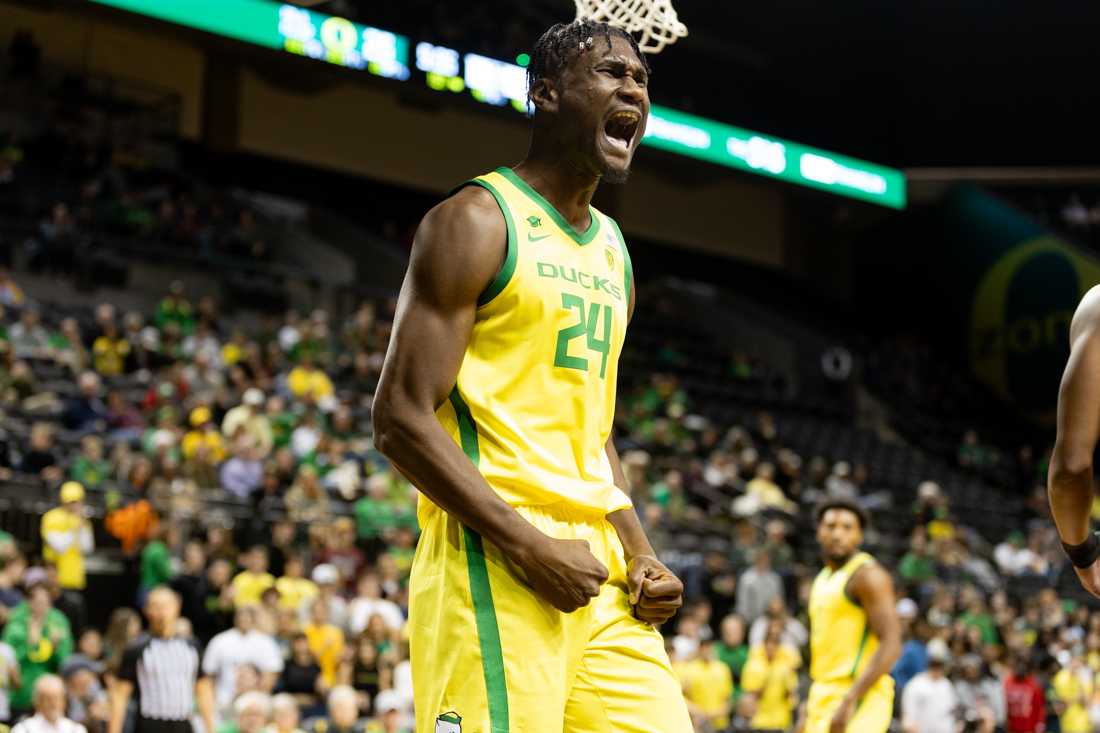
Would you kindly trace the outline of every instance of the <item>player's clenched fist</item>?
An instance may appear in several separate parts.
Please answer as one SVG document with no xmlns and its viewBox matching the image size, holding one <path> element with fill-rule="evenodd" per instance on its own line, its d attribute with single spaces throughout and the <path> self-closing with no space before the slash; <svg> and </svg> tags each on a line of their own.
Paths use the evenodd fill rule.
<svg viewBox="0 0 1100 733">
<path fill-rule="evenodd" d="M 631 558 L 627 574 L 630 602 L 636 617 L 653 625 L 659 625 L 673 616 L 682 604 L 683 584 L 669 569 L 653 556 L 645 555 L 638 555 Z"/>
<path fill-rule="evenodd" d="M 587 605 L 591 599 L 599 595 L 602 586 L 608 577 L 608 569 L 592 555 L 588 541 L 546 537 L 545 541 L 540 541 L 516 558 L 516 562 L 536 592 L 556 608 L 567 613 Z"/>
</svg>

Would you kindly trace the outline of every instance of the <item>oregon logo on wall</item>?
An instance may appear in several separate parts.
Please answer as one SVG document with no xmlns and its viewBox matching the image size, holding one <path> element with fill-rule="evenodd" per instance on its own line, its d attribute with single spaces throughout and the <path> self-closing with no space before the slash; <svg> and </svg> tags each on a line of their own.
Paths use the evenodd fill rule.
<svg viewBox="0 0 1100 733">
<path fill-rule="evenodd" d="M 974 293 L 969 328 L 970 364 L 975 374 L 996 393 L 1039 421 L 1049 423 L 1054 421 L 1058 386 L 1068 353 L 1068 332 L 1071 319 L 1079 300 L 1089 288 L 1100 282 L 1100 264 L 1078 253 L 1063 241 L 1054 236 L 1042 236 L 1022 242 L 1005 252 L 983 275 Z"/>
</svg>

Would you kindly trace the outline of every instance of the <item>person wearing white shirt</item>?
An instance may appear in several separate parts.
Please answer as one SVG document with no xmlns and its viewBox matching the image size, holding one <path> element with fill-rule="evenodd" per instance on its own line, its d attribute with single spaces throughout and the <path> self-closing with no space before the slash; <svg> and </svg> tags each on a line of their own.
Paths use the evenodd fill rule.
<svg viewBox="0 0 1100 733">
<path fill-rule="evenodd" d="M 33 690 L 33 700 L 35 715 L 22 721 L 12 729 L 12 733 L 86 733 L 85 727 L 65 717 L 66 692 L 63 680 L 57 675 L 48 674 L 40 677 L 35 683 Z"/>
<path fill-rule="evenodd" d="M 404 626 L 405 618 L 397 604 L 381 597 L 381 586 L 377 576 L 367 573 L 360 577 L 357 587 L 358 595 L 350 603 L 348 615 L 348 623 L 350 631 L 355 635 L 361 633 L 367 626 L 371 617 L 376 614 L 382 617 L 387 627 L 394 631 L 399 631 Z"/>
<path fill-rule="evenodd" d="M 411 728 L 415 725 L 414 710 L 414 702 L 412 678 L 412 669 L 406 642 L 402 642 L 401 654 L 403 660 L 396 665 L 393 672 L 393 696 L 400 706 L 402 724 L 407 728 Z"/>
<path fill-rule="evenodd" d="M 284 664 L 280 650 L 273 637 L 256 630 L 256 609 L 251 606 L 245 606 L 236 610 L 234 627 L 213 637 L 206 649 L 202 665 L 203 672 L 215 679 L 215 697 L 219 709 L 223 709 L 234 701 L 237 668 L 250 663 L 261 672 L 261 687 L 268 692 L 273 689 Z"/>
<path fill-rule="evenodd" d="M 912 678 L 904 689 L 902 697 L 902 733 L 956 733 L 958 718 L 958 699 L 953 685 L 945 674 L 946 652 L 933 646 L 929 651 L 928 669 Z"/>
<path fill-rule="evenodd" d="M 1018 531 L 1014 531 L 1009 536 L 1007 540 L 997 545 L 994 551 L 994 558 L 1002 573 L 1011 576 L 1016 576 L 1024 573 L 1037 559 L 1034 553 L 1026 546 L 1024 535 Z"/>
<path fill-rule="evenodd" d="M 8 644 L 0 641 L 0 721 L 7 721 L 11 718 L 9 690 L 21 686 L 20 667 L 14 649 Z"/>
<path fill-rule="evenodd" d="M 773 624 L 780 625 L 781 635 L 780 643 L 798 649 L 803 647 L 809 642 L 809 635 L 804 625 L 795 618 L 789 614 L 784 598 L 780 595 L 772 598 L 768 605 L 766 612 L 755 621 L 750 628 L 748 639 L 750 647 L 764 643 L 769 627 Z"/>
</svg>

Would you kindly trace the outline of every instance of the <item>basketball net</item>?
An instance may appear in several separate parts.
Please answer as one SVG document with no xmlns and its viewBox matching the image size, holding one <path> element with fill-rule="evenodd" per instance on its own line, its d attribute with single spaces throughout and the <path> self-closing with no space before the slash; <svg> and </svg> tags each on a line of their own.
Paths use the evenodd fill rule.
<svg viewBox="0 0 1100 733">
<path fill-rule="evenodd" d="M 619 27 L 636 36 L 640 48 L 643 52 L 656 54 L 688 33 L 686 26 L 680 22 L 670 0 L 574 0 L 577 11 L 577 19 L 589 18 Z"/>
</svg>

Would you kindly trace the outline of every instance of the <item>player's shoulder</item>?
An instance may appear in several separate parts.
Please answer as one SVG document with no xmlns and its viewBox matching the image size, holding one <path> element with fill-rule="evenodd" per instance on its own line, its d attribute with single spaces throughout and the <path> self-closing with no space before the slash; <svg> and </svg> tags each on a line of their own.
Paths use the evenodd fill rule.
<svg viewBox="0 0 1100 733">
<path fill-rule="evenodd" d="M 1071 326 L 1071 341 L 1085 332 L 1096 333 L 1097 326 L 1100 326 L 1100 285 L 1092 287 L 1082 298 L 1074 314 Z"/>
<path fill-rule="evenodd" d="M 864 555 L 858 565 L 852 570 L 848 584 L 849 591 L 865 590 L 872 592 L 880 590 L 890 590 L 892 586 L 892 577 L 890 573 L 876 558 L 863 552 Z"/>
<path fill-rule="evenodd" d="M 505 222 L 500 208 L 495 198 L 486 188 L 476 185 L 466 185 L 439 203 L 428 212 L 422 221 L 417 234 L 418 239 L 433 235 L 463 234 L 474 235 L 475 240 L 482 238 L 475 236 L 481 233 L 505 232 Z"/>
<path fill-rule="evenodd" d="M 504 261 L 508 242 L 508 230 L 502 211 L 491 193 L 480 186 L 466 186 L 435 206 L 420 223 L 413 244 L 410 266 L 415 281 L 423 286 L 420 292 L 447 293 L 448 300 L 457 301 L 477 298 L 498 272 Z"/>
</svg>

